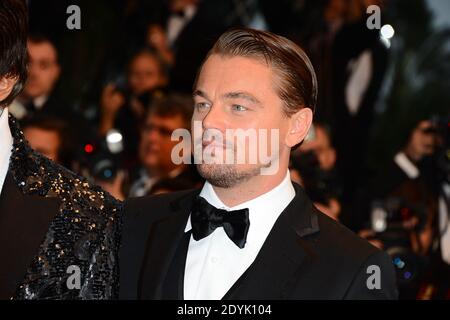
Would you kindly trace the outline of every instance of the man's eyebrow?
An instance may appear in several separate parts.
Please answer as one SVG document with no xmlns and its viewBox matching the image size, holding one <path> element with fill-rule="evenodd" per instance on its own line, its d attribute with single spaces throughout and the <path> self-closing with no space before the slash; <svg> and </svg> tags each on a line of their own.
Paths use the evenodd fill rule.
<svg viewBox="0 0 450 320">
<path fill-rule="evenodd" d="M 251 94 L 243 91 L 239 91 L 235 92 L 229 92 L 223 95 L 222 97 L 226 99 L 239 99 L 237 98 L 245 99 L 253 103 L 262 105 L 261 104 L 261 102 L 255 97 Z M 207 99 L 205 100 L 210 100 L 205 92 L 201 91 L 203 90 L 196 89 L 192 94 L 193 98 L 197 97 L 197 96 Z"/>
<path fill-rule="evenodd" d="M 205 100 L 210 100 L 205 92 L 204 92 L 201 90 L 197 89 L 193 92 L 192 97 L 194 98 L 198 96 L 207 99 Z"/>
<path fill-rule="evenodd" d="M 235 99 L 240 98 L 245 99 L 253 103 L 260 104 L 262 103 L 255 97 L 251 94 L 246 92 L 242 92 L 240 91 L 238 92 L 230 92 L 223 95 L 224 98 L 227 99 Z"/>
</svg>

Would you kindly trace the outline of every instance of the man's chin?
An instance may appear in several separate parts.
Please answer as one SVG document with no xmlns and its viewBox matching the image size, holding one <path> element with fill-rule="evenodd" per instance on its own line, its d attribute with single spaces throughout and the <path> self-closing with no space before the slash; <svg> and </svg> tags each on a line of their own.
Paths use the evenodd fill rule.
<svg viewBox="0 0 450 320">
<path fill-rule="evenodd" d="M 215 186 L 223 188 L 231 188 L 236 186 L 243 182 L 247 181 L 253 177 L 260 174 L 260 167 L 245 168 L 241 168 L 241 166 L 233 164 L 197 164 L 197 169 L 200 175 L 201 176 L 210 183 Z"/>
</svg>

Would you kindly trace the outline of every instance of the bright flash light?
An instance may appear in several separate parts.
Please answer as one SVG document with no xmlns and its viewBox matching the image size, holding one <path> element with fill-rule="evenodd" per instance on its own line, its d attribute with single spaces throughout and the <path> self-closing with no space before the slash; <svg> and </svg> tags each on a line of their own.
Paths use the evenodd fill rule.
<svg viewBox="0 0 450 320">
<path fill-rule="evenodd" d="M 110 152 L 114 154 L 115 154 L 119 153 L 123 151 L 123 137 L 121 133 L 117 130 L 115 129 L 111 129 L 107 134 L 106 138 L 107 146 Z"/>
<path fill-rule="evenodd" d="M 382 37 L 386 39 L 390 39 L 394 36 L 395 32 L 393 27 L 391 25 L 387 24 L 385 25 L 383 25 L 380 31 Z"/>
<path fill-rule="evenodd" d="M 108 143 L 112 144 L 121 142 L 123 138 L 121 133 L 115 130 L 111 130 L 109 131 L 106 138 Z"/>
</svg>

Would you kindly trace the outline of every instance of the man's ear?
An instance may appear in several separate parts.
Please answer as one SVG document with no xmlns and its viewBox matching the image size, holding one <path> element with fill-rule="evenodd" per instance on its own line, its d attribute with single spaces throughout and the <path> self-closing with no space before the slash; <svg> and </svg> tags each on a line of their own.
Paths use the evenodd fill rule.
<svg viewBox="0 0 450 320">
<path fill-rule="evenodd" d="M 17 79 L 16 77 L 10 78 L 12 77 L 3 77 L 1 78 L 0 79 L 0 102 L 6 99 L 9 95 L 13 89 L 17 81 Z"/>
<path fill-rule="evenodd" d="M 303 141 L 307 134 L 312 123 L 313 117 L 313 111 L 309 108 L 303 108 L 291 116 L 289 120 L 289 129 L 286 136 L 285 141 L 286 145 L 291 148 Z"/>
</svg>

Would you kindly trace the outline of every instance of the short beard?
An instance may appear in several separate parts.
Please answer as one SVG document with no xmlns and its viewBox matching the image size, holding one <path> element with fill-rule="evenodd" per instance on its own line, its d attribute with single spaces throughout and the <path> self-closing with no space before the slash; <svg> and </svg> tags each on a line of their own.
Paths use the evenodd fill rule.
<svg viewBox="0 0 450 320">
<path fill-rule="evenodd" d="M 259 166 L 243 171 L 239 171 L 236 165 L 228 165 L 206 164 L 197 164 L 197 169 L 200 175 L 206 180 L 214 186 L 222 188 L 231 188 L 244 182 L 247 181 L 251 178 L 260 174 L 261 168 L 264 166 Z"/>
</svg>

